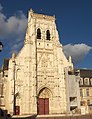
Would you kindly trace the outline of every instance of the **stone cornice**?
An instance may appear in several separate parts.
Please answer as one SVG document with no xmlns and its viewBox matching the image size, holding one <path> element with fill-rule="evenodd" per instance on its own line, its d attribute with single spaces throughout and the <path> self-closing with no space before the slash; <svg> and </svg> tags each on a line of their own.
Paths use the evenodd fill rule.
<svg viewBox="0 0 92 119">
<path fill-rule="evenodd" d="M 44 14 L 40 14 L 34 13 L 34 11 L 32 9 L 28 12 L 30 12 L 31 17 L 40 19 L 44 19 L 43 18 L 47 20 L 55 20 L 55 16 L 49 16 Z"/>
</svg>

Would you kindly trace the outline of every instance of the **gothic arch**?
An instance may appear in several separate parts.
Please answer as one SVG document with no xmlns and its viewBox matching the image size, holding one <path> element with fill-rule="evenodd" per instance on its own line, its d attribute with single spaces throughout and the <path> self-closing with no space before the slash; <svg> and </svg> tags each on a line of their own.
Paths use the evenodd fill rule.
<svg viewBox="0 0 92 119">
<path fill-rule="evenodd" d="M 38 114 L 40 115 L 49 114 L 49 107 L 51 102 L 50 101 L 51 96 L 52 98 L 52 94 L 49 88 L 45 87 L 43 88 L 39 91 L 38 98 L 38 106 L 37 104 L 38 110 Z"/>
<path fill-rule="evenodd" d="M 39 27 L 37 30 L 37 39 L 41 39 L 41 29 Z"/>
<path fill-rule="evenodd" d="M 50 30 L 47 30 L 46 33 L 46 40 L 50 40 Z"/>
<path fill-rule="evenodd" d="M 46 87 L 43 88 L 39 91 L 38 96 L 40 98 L 51 98 L 52 97 L 52 93 L 50 89 Z"/>
</svg>

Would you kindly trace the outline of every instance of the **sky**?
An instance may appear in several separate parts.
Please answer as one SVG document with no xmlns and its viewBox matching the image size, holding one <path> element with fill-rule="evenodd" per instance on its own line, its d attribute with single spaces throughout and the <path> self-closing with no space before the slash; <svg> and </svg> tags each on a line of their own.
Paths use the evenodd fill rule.
<svg viewBox="0 0 92 119">
<path fill-rule="evenodd" d="M 55 15 L 56 19 L 56 23 L 59 34 L 60 40 L 63 46 L 63 50 L 67 58 L 70 54 L 72 57 L 72 58 L 74 65 L 75 68 L 87 68 L 92 69 L 92 0 L 0 0 L 0 40 L 3 44 L 4 46 L 2 52 L 0 52 L 0 67 L 2 66 L 4 58 L 9 58 L 12 56 L 12 52 L 18 52 L 23 47 L 24 37 L 26 32 L 27 20 L 28 14 L 28 10 L 32 8 L 35 11 L 33 12 L 50 15 Z"/>
</svg>

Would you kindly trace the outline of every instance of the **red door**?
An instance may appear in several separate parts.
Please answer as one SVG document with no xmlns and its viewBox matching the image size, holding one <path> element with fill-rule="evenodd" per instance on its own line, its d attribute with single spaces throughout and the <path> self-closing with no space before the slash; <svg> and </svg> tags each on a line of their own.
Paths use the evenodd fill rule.
<svg viewBox="0 0 92 119">
<path fill-rule="evenodd" d="M 42 114 L 43 116 L 44 112 L 44 99 L 43 98 L 39 98 L 38 103 L 38 112 L 40 116 Z"/>
<path fill-rule="evenodd" d="M 39 113 L 38 114 L 40 115 L 49 114 L 49 98 L 39 98 L 38 101 L 38 109 Z"/>
<path fill-rule="evenodd" d="M 15 114 L 18 115 L 20 114 L 20 106 L 16 106 L 16 110 Z"/>
<path fill-rule="evenodd" d="M 49 114 L 49 100 L 50 99 L 46 98 L 44 100 L 44 106 L 45 106 L 44 110 L 44 114 Z"/>
</svg>

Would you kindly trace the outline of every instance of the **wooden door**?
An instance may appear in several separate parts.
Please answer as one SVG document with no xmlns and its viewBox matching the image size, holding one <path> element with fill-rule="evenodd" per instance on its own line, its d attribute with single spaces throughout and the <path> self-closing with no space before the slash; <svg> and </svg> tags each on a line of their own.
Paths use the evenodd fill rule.
<svg viewBox="0 0 92 119">
<path fill-rule="evenodd" d="M 15 114 L 18 115 L 20 114 L 20 106 L 16 106 L 16 110 Z"/>
<path fill-rule="evenodd" d="M 44 113 L 44 102 L 43 98 L 39 98 L 38 103 L 38 113 L 39 115 L 43 115 Z"/>
<path fill-rule="evenodd" d="M 38 114 L 41 115 L 49 114 L 49 98 L 39 98 L 38 101 Z"/>
<path fill-rule="evenodd" d="M 46 98 L 44 100 L 44 114 L 49 114 L 49 100 L 50 99 Z"/>
</svg>

